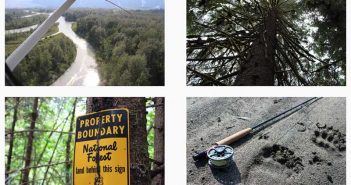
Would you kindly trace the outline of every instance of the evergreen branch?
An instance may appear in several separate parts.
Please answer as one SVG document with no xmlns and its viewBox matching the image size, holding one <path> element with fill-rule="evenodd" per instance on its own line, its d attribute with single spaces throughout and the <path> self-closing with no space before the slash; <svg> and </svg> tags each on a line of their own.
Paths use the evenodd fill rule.
<svg viewBox="0 0 351 185">
<path fill-rule="evenodd" d="M 289 65 L 292 70 L 294 74 L 301 83 L 305 85 L 308 85 L 308 82 L 301 76 L 300 75 L 295 65 L 291 62 L 289 58 L 286 54 L 281 48 L 282 47 L 278 47 L 277 46 L 278 50 L 285 60 L 283 61 L 285 62 Z"/>
<path fill-rule="evenodd" d="M 212 82 L 216 85 L 222 86 L 226 86 L 227 85 L 223 83 L 219 81 L 218 81 L 214 78 L 210 76 L 199 72 L 195 70 L 190 68 L 191 67 L 187 67 L 187 70 L 192 71 L 190 72 L 196 73 L 194 74 L 204 79 L 208 80 Z"/>
<path fill-rule="evenodd" d="M 239 56 L 232 56 L 230 57 L 225 57 L 211 58 L 204 58 L 202 59 L 198 58 L 200 59 L 188 58 L 185 60 L 189 61 L 206 61 L 221 60 L 225 60 L 239 58 Z"/>
<path fill-rule="evenodd" d="M 340 62 L 345 60 L 346 59 L 342 59 L 335 61 L 329 64 L 323 66 L 312 72 L 313 73 L 319 72 L 324 69 L 326 69 L 330 67 L 339 63 Z"/>
</svg>

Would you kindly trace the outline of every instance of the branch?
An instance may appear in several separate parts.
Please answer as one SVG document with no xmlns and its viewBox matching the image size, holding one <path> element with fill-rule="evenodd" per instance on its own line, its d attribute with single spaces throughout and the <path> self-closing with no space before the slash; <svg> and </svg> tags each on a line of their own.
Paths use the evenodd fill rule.
<svg viewBox="0 0 351 185">
<path fill-rule="evenodd" d="M 146 108 L 150 108 L 162 106 L 165 104 L 160 104 L 154 105 L 155 104 L 146 106 Z"/>
<path fill-rule="evenodd" d="M 232 73 L 228 74 L 217 79 L 219 81 L 229 78 L 235 76 L 239 74 L 240 70 L 236 71 Z"/>
<path fill-rule="evenodd" d="M 214 37 L 223 36 L 220 34 L 215 34 L 211 35 L 187 35 L 188 40 L 189 39 L 194 38 L 198 38 L 201 37 L 199 38 L 204 37 Z"/>
<path fill-rule="evenodd" d="M 278 51 L 283 57 L 285 59 L 284 63 L 285 61 L 290 67 L 296 77 L 301 83 L 305 85 L 309 85 L 307 81 L 300 75 L 295 65 L 293 65 L 295 64 L 291 62 L 289 58 L 286 54 L 281 47 L 277 47 Z"/>
<path fill-rule="evenodd" d="M 311 73 L 319 72 L 324 69 L 326 68 L 330 68 L 329 67 L 334 65 L 340 62 L 340 61 L 344 61 L 344 59 L 340 59 L 340 60 L 335 61 L 329 64 L 325 65 L 314 71 Z"/>
<path fill-rule="evenodd" d="M 187 58 L 187 61 L 204 61 L 219 60 L 223 60 L 232 59 L 239 58 L 239 56 L 232 56 L 230 57 L 223 57 L 213 58 L 209 58 L 199 59 Z"/>
<path fill-rule="evenodd" d="M 12 133 L 16 134 L 18 133 L 33 132 L 31 131 L 36 132 L 52 132 L 56 133 L 69 134 L 73 134 L 71 135 L 75 134 L 74 132 L 58 131 L 49 130 L 37 129 L 29 129 L 27 130 L 22 130 L 11 132 L 7 132 L 6 135 L 8 134 L 12 134 Z"/>
<path fill-rule="evenodd" d="M 210 81 L 214 83 L 216 85 L 222 86 L 226 86 L 227 85 L 223 83 L 219 81 L 218 81 L 214 78 L 210 76 L 199 72 L 195 70 L 190 68 L 191 67 L 187 67 L 187 71 L 188 70 L 194 73 L 200 77 Z"/>
<path fill-rule="evenodd" d="M 6 174 L 11 174 L 18 171 L 22 171 L 35 168 L 39 168 L 43 167 L 54 166 L 67 163 L 71 163 L 73 161 L 63 161 L 65 162 L 60 162 L 54 163 L 43 165 L 33 166 L 29 167 L 16 170 L 14 170 L 6 172 Z"/>
</svg>

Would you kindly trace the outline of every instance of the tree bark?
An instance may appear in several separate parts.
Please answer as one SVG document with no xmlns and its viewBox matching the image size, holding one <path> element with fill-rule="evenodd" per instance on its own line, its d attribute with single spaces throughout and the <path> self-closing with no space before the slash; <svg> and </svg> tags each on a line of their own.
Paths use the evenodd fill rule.
<svg viewBox="0 0 351 185">
<path fill-rule="evenodd" d="M 274 54 L 276 49 L 277 39 L 276 35 L 277 33 L 277 11 L 273 8 L 268 14 L 264 21 L 264 25 L 257 38 L 253 43 L 247 57 L 248 60 L 242 64 L 240 71 L 233 85 L 242 86 L 274 86 Z"/>
<path fill-rule="evenodd" d="M 164 185 L 164 167 L 163 169 L 164 163 L 164 98 L 154 98 L 154 104 L 156 105 L 155 112 L 155 118 L 154 147 L 154 158 L 155 162 L 154 165 L 154 169 L 158 173 L 155 173 L 155 175 L 152 180 L 152 184 L 155 185 Z M 158 171 L 157 171 L 158 169 L 162 169 Z"/>
<path fill-rule="evenodd" d="M 31 157 L 33 145 L 34 136 L 34 132 L 32 130 L 28 135 L 28 141 L 26 149 L 25 162 L 25 170 L 22 171 L 21 185 L 22 184 L 28 184 L 29 182 L 29 175 L 30 169 L 27 167 L 30 167 L 31 163 Z M 32 110 L 31 117 L 31 121 L 30 128 L 31 130 L 35 129 L 35 126 L 38 115 L 38 103 L 39 99 L 34 97 Z"/>
<path fill-rule="evenodd" d="M 130 131 L 129 135 L 130 139 L 130 184 L 135 185 L 148 185 L 151 183 L 150 172 L 150 165 L 148 153 L 147 133 L 146 128 L 146 102 L 145 98 L 104 98 L 101 97 L 97 98 L 87 98 L 87 113 L 96 112 L 107 109 L 120 108 L 125 108 L 129 109 L 130 125 Z"/>
<path fill-rule="evenodd" d="M 6 172 L 9 172 L 11 169 L 12 151 L 13 151 L 14 135 L 15 127 L 17 120 L 18 109 L 20 101 L 20 98 L 16 97 L 18 98 L 13 98 L 15 99 L 15 103 L 13 117 L 13 121 L 12 121 L 10 137 L 9 142 L 9 149 L 7 159 L 6 171 L 5 180 L 7 180 L 9 174 Z"/>
<path fill-rule="evenodd" d="M 68 138 L 66 142 L 66 161 L 69 161 L 71 158 L 71 147 L 72 135 L 70 134 L 68 134 Z M 66 184 L 67 185 L 73 184 L 71 182 L 71 176 L 72 170 L 71 168 L 72 164 L 70 163 L 66 163 L 66 182 L 65 180 Z M 72 132 L 73 130 L 73 125 L 75 120 L 75 116 L 77 101 L 78 98 L 75 98 L 73 105 L 73 109 L 71 117 L 70 125 L 69 130 L 69 132 Z"/>
</svg>

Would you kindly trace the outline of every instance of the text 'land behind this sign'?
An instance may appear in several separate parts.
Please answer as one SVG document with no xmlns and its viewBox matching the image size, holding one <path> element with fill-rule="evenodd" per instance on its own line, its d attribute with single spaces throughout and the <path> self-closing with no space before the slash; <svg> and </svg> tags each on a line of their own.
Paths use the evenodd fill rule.
<svg viewBox="0 0 351 185">
<path fill-rule="evenodd" d="M 114 109 L 112 110 L 107 110 L 78 117 L 76 122 L 75 145 L 73 172 L 74 185 L 92 185 L 97 184 L 102 185 L 113 185 L 117 184 L 121 185 L 125 185 L 129 184 L 129 113 L 127 109 Z"/>
</svg>

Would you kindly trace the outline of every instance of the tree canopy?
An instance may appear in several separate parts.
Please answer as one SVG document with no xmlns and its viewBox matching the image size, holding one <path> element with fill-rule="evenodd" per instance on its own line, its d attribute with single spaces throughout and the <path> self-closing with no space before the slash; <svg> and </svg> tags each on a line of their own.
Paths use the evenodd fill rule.
<svg viewBox="0 0 351 185">
<path fill-rule="evenodd" d="M 96 52 L 96 57 L 100 74 L 104 85 L 136 85 L 140 86 L 151 85 L 164 85 L 164 12 L 160 10 L 140 11 L 131 11 L 131 14 L 126 14 L 125 12 L 112 10 L 98 10 L 94 9 L 82 10 L 77 9 L 66 13 L 65 16 L 68 21 L 76 21 L 76 33 L 80 36 L 84 38 L 92 45 Z"/>
<path fill-rule="evenodd" d="M 56 81 L 70 66 L 74 62 L 76 55 L 76 49 L 74 44 L 71 40 L 61 33 L 51 37 L 46 38 L 38 43 L 33 49 L 14 70 L 14 74 L 18 80 L 24 85 L 50 85 Z M 20 37 L 22 33 L 16 36 L 12 42 L 11 39 L 6 40 L 6 44 L 9 45 L 13 42 L 22 43 L 17 40 L 19 35 Z"/>
<path fill-rule="evenodd" d="M 187 85 L 346 85 L 346 75 L 346 0 L 333 1 L 327 0 L 242 0 L 238 1 L 220 0 L 207 1 L 201 0 L 187 0 Z"/>
<path fill-rule="evenodd" d="M 5 18 L 5 28 L 6 30 L 17 29 L 34 25 L 42 23 L 48 16 L 47 14 L 41 14 L 25 17 L 32 12 L 28 11 L 24 11 L 21 9 L 6 9 Z M 34 9 L 32 10 L 36 11 L 36 9 Z M 42 10 L 37 10 L 40 11 L 44 11 Z"/>
<path fill-rule="evenodd" d="M 59 33 L 58 23 L 55 23 L 42 38 L 26 56 L 18 66 L 14 69 L 13 73 L 17 81 L 19 81 L 21 85 L 27 85 L 31 86 L 38 85 L 50 85 L 56 81 L 71 65 L 74 61 L 76 56 L 76 47 L 72 41 L 62 33 Z M 49 10 L 39 9 L 6 9 L 6 26 L 16 25 L 15 29 L 33 25 L 34 24 L 38 24 L 47 18 Z M 6 33 L 5 38 L 5 56 L 6 58 L 28 38 L 35 30 L 27 30 L 15 33 Z"/>
</svg>

